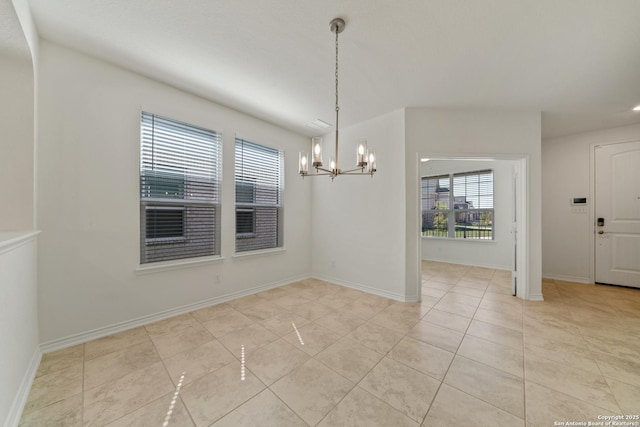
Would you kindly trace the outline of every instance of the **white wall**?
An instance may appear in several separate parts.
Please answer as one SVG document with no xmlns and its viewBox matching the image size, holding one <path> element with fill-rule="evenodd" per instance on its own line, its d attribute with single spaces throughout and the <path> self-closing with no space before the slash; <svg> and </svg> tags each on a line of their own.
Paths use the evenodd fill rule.
<svg viewBox="0 0 640 427">
<path fill-rule="evenodd" d="M 422 237 L 422 259 L 463 264 L 491 268 L 511 270 L 513 263 L 513 236 L 511 232 L 511 227 L 513 216 L 513 186 L 512 171 L 515 165 L 514 161 L 507 160 L 485 161 L 463 160 L 431 160 L 420 165 L 421 177 L 453 173 L 492 169 L 494 174 L 494 241 L 488 241 Z"/>
<path fill-rule="evenodd" d="M 419 188 L 419 154 L 434 157 L 451 155 L 484 156 L 525 156 L 527 160 L 527 168 L 528 198 L 526 202 L 528 221 L 528 271 L 528 288 L 526 294 L 521 296 L 528 299 L 541 299 L 541 153 L 541 117 L 539 112 L 519 112 L 473 111 L 421 108 L 409 108 L 405 110 L 406 158 L 406 277 L 407 285 L 418 288 L 420 279 L 419 258 L 420 247 Z"/>
<path fill-rule="evenodd" d="M 40 359 L 38 328 L 36 268 L 36 241 L 32 234 L 16 233 L 0 233 L 0 336 L 2 340 L 0 355 L 0 425 L 7 426 L 17 425 Z"/>
<path fill-rule="evenodd" d="M 1 131 L 0 142 L 0 197 L 2 204 L 0 211 L 0 230 L 32 230 L 33 224 L 34 167 L 33 163 L 34 155 L 34 84 L 32 64 L 28 57 L 0 54 L 0 127 Z"/>
<path fill-rule="evenodd" d="M 29 13 L 22 8 L 18 9 L 10 2 L 2 7 L 7 28 L 3 28 L 5 36 L 9 30 L 11 37 L 6 41 L 10 46 L 5 47 L 5 40 L 0 41 L 0 160 L 0 264 L 0 346 L 0 424 L 7 427 L 17 425 L 40 359 L 38 319 L 36 243 L 34 229 L 34 155 L 35 151 L 34 86 L 34 67 L 27 38 L 34 34 L 30 32 L 26 37 L 22 30 L 26 25 L 20 19 L 28 19 L 27 26 L 31 23 Z"/>
<path fill-rule="evenodd" d="M 545 277 L 582 282 L 593 282 L 593 208 L 592 192 L 593 179 L 591 175 L 590 162 L 594 144 L 605 144 L 640 140 L 640 125 L 632 125 L 579 134 L 559 138 L 544 140 L 542 146 L 542 178 L 543 200 L 542 209 L 543 231 L 543 257 L 542 261 L 543 273 Z M 572 212 L 570 201 L 572 197 L 588 197 L 588 210 L 586 214 Z"/>
<path fill-rule="evenodd" d="M 36 216 L 37 210 L 37 177 L 38 129 L 37 102 L 38 94 L 39 47 L 39 36 L 28 4 L 28 0 L 11 0 L 25 40 L 25 49 L 30 53 L 31 79 L 31 98 L 29 115 L 32 119 L 31 126 L 32 128 L 30 150 L 32 150 L 31 163 L 30 169 L 31 173 L 30 179 L 31 189 L 31 211 L 29 216 L 31 217 L 31 229 L 36 226 L 37 220 Z"/>
<path fill-rule="evenodd" d="M 40 50 L 38 206 L 39 226 L 42 232 L 39 244 L 40 304 L 41 339 L 47 343 L 77 334 L 76 340 L 86 339 L 88 331 L 138 319 L 211 299 L 308 276 L 310 269 L 310 183 L 297 177 L 297 152 L 307 144 L 308 139 L 238 112 L 52 43 L 41 40 Z M 138 177 L 140 112 L 142 108 L 148 111 L 223 132 L 224 150 L 222 228 L 222 262 L 147 274 L 136 273 L 139 261 L 139 194 Z M 285 150 L 285 252 L 249 258 L 234 258 L 235 227 L 233 169 L 234 137 L 236 132 L 259 143 Z M 73 337 L 63 342 L 69 344 Z"/>
<path fill-rule="evenodd" d="M 354 168 L 356 144 L 360 138 L 367 138 L 369 149 L 375 149 L 378 160 L 378 172 L 372 177 L 338 176 L 333 183 L 329 177 L 308 178 L 313 184 L 312 214 L 313 275 L 338 283 L 359 288 L 400 300 L 405 300 L 404 271 L 405 256 L 404 249 L 405 207 L 404 194 L 404 115 L 401 109 L 348 128 L 340 129 L 340 168 L 345 169 Z M 324 140 L 324 161 L 328 163 L 329 157 L 334 151 L 334 135 L 328 135 Z"/>
</svg>

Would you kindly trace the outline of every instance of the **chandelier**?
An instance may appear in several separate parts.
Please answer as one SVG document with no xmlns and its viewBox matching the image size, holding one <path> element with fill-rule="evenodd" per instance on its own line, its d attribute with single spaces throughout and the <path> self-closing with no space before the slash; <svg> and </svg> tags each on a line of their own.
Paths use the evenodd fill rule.
<svg viewBox="0 0 640 427">
<path fill-rule="evenodd" d="M 344 171 L 339 168 L 338 159 L 339 131 L 339 125 L 338 70 L 338 49 L 339 45 L 338 40 L 338 36 L 344 29 L 346 24 L 344 20 L 340 18 L 335 18 L 330 23 L 330 30 L 335 33 L 335 109 L 336 116 L 335 129 L 335 155 L 329 159 L 329 168 L 323 167 L 322 152 L 322 137 L 313 137 L 311 143 L 311 159 L 307 153 L 300 152 L 299 157 L 299 173 L 303 178 L 306 176 L 330 176 L 332 180 L 339 175 L 373 175 L 376 171 L 376 162 L 375 151 L 368 151 L 366 139 L 361 139 L 356 150 L 356 168 Z M 309 172 L 309 162 L 316 172 Z"/>
</svg>

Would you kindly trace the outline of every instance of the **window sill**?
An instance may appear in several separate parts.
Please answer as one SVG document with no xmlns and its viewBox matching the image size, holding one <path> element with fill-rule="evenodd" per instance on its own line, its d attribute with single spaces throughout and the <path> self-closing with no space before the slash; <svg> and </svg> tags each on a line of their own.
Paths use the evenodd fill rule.
<svg viewBox="0 0 640 427">
<path fill-rule="evenodd" d="M 135 270 L 136 274 L 140 275 L 172 270 L 187 268 L 207 264 L 215 264 L 223 262 L 224 258 L 220 256 L 211 256 L 209 257 L 193 258 L 180 260 L 159 262 L 140 265 Z"/>
<path fill-rule="evenodd" d="M 281 254 L 286 252 L 286 248 L 282 247 L 280 248 L 276 248 L 260 250 L 251 251 L 243 252 L 236 252 L 231 258 L 238 259 L 243 259 L 277 254 Z"/>
<path fill-rule="evenodd" d="M 499 242 L 494 239 L 475 239 L 453 238 L 447 237 L 425 236 L 421 236 L 422 239 L 434 240 L 458 242 L 469 242 L 485 244 L 494 244 Z"/>
</svg>

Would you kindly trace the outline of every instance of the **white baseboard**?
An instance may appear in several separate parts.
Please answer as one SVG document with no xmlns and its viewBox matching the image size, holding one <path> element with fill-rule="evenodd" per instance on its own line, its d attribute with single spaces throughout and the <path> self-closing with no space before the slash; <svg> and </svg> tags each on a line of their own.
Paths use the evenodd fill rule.
<svg viewBox="0 0 640 427">
<path fill-rule="evenodd" d="M 262 285 L 234 293 L 224 295 L 217 297 L 171 309 L 165 311 L 110 325 L 62 338 L 46 342 L 40 345 L 40 349 L 42 353 L 46 353 L 84 343 L 99 338 L 145 325 L 199 309 L 207 307 L 274 288 L 290 284 L 302 280 L 310 278 L 310 275 L 300 275 L 283 280 Z"/>
<path fill-rule="evenodd" d="M 548 279 L 553 279 L 571 282 L 583 283 L 588 284 L 593 284 L 593 282 L 589 278 L 579 277 L 567 276 L 559 275 L 547 274 L 543 273 L 543 278 Z"/>
<path fill-rule="evenodd" d="M 503 265 L 481 264 L 474 264 L 466 263 L 462 260 L 441 259 L 432 257 L 433 258 L 425 259 L 421 261 L 429 261 L 446 263 L 464 265 L 474 267 L 479 267 L 492 269 L 512 271 L 512 266 L 508 265 Z"/>
<path fill-rule="evenodd" d="M 537 293 L 535 294 L 531 294 L 527 296 L 526 300 L 531 301 L 544 301 L 543 294 L 541 293 Z"/>
<path fill-rule="evenodd" d="M 30 390 L 36 375 L 42 356 L 40 348 L 36 347 L 19 387 L 3 425 L 6 427 L 16 427 L 19 425 L 20 419 L 29 395 Z"/>
<path fill-rule="evenodd" d="M 391 299 L 402 302 L 418 302 L 418 296 L 407 296 L 390 292 L 385 291 L 374 288 L 361 284 L 338 279 L 327 276 L 312 274 L 313 279 L 314 278 L 350 288 L 376 295 Z"/>
</svg>

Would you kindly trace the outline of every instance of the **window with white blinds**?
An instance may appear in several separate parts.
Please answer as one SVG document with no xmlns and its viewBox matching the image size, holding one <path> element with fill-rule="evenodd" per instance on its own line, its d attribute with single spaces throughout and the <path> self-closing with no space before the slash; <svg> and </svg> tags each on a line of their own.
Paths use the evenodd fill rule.
<svg viewBox="0 0 640 427">
<path fill-rule="evenodd" d="M 143 112 L 141 118 L 140 183 L 140 216 L 141 220 L 140 253 L 140 264 L 162 261 L 216 255 L 220 255 L 219 229 L 222 152 L 220 133 L 149 113 Z"/>
<path fill-rule="evenodd" d="M 423 177 L 421 185 L 422 213 L 422 235 L 429 237 L 444 237 L 468 239 L 493 240 L 494 236 L 493 173 L 492 169 L 427 177 Z"/>
<path fill-rule="evenodd" d="M 448 216 L 450 208 L 450 175 L 435 176 L 422 178 L 421 187 L 422 217 L 422 234 L 428 236 L 435 237 L 448 237 Z"/>
<path fill-rule="evenodd" d="M 466 204 L 468 209 L 493 209 L 493 172 L 490 170 L 483 171 L 453 174 L 453 193 L 454 199 L 462 203 Z M 464 205 L 459 207 L 463 209 Z"/>
<path fill-rule="evenodd" d="M 236 198 L 236 252 L 243 252 L 281 247 L 283 243 L 283 222 L 282 205 L 284 154 L 282 151 L 237 138 L 235 142 L 235 176 Z"/>
</svg>

